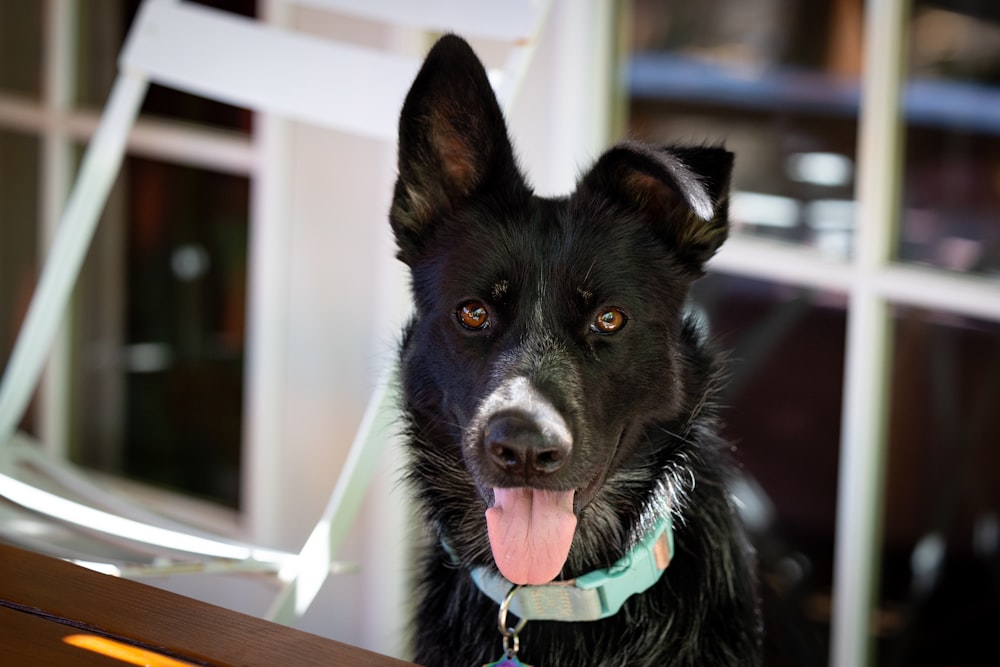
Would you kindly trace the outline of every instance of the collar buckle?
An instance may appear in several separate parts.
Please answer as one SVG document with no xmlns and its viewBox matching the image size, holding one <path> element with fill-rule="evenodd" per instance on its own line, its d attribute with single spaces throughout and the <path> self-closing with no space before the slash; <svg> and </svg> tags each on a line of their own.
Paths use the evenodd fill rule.
<svg viewBox="0 0 1000 667">
<path fill-rule="evenodd" d="M 577 578 L 574 583 L 578 588 L 597 590 L 601 598 L 602 619 L 617 613 L 628 597 L 645 591 L 659 580 L 673 555 L 673 536 L 669 515 L 659 520 L 649 532 L 621 559 L 609 568 L 594 571 Z"/>
</svg>

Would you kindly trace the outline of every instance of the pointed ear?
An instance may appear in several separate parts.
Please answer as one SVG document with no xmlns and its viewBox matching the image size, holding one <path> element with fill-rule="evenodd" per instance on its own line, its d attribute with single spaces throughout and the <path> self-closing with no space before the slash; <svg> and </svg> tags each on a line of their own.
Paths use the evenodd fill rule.
<svg viewBox="0 0 1000 667">
<path fill-rule="evenodd" d="M 508 178 L 524 183 L 516 167 L 504 118 L 483 66 L 469 45 L 456 35 L 445 35 L 432 47 L 405 100 L 399 122 L 398 174 L 390 216 L 401 259 L 408 262 L 423 244 L 433 221 L 442 215 L 460 210 L 479 189 L 496 178 Z"/>
<path fill-rule="evenodd" d="M 701 275 L 707 261 L 728 236 L 728 191 L 734 156 L 727 150 L 717 147 L 655 147 L 633 142 L 624 142 L 608 150 L 582 179 L 580 190 L 598 196 L 608 197 L 646 221 L 668 242 L 684 265 L 695 275 Z"/>
</svg>

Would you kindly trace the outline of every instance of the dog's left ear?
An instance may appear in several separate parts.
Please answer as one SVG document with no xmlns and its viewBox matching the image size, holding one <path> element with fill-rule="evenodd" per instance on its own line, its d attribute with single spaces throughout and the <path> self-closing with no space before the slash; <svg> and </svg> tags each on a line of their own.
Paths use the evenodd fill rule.
<svg viewBox="0 0 1000 667">
<path fill-rule="evenodd" d="M 610 198 L 645 220 L 665 239 L 682 263 L 696 276 L 703 273 L 705 264 L 728 236 L 728 193 L 734 154 L 720 147 L 655 147 L 633 142 L 625 142 L 608 149 L 582 180 L 578 191 Z"/>
<path fill-rule="evenodd" d="M 444 215 L 459 212 L 485 186 L 492 183 L 526 187 L 516 165 L 504 118 L 482 63 L 464 40 L 454 35 L 445 35 L 432 47 L 405 100 L 399 122 L 398 174 L 390 216 L 390 221 L 397 240 L 400 258 L 409 263 L 418 254 L 433 230 L 433 222 Z"/>
</svg>

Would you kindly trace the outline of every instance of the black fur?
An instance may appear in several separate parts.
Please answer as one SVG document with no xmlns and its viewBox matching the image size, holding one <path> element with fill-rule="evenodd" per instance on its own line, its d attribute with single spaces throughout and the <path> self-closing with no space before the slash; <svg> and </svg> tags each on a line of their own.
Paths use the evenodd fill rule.
<svg viewBox="0 0 1000 667">
<path fill-rule="evenodd" d="M 609 619 L 582 623 L 530 621 L 521 634 L 520 660 L 541 667 L 596 665 L 757 665 L 759 628 L 751 552 L 727 490 L 729 446 L 718 437 L 715 396 L 724 372 L 697 319 L 686 308 L 688 289 L 727 235 L 726 200 L 733 155 L 718 147 L 654 147 L 628 142 L 609 149 L 581 179 L 573 195 L 555 200 L 536 197 L 518 169 L 503 118 L 479 60 L 461 38 L 446 35 L 433 47 L 403 106 L 399 135 L 399 175 L 390 217 L 400 257 L 411 269 L 415 316 L 404 332 L 401 355 L 409 455 L 407 475 L 432 535 L 418 565 L 418 601 L 414 624 L 415 660 L 432 667 L 475 666 L 498 658 L 502 651 L 496 624 L 498 607 L 470 580 L 469 567 L 494 564 L 484 514 L 493 501 L 493 487 L 523 485 L 556 490 L 575 489 L 576 532 L 561 576 L 566 579 L 613 564 L 630 547 L 641 514 L 668 506 L 675 523 L 675 557 L 660 581 Z M 552 472 L 531 475 L 493 463 L 484 445 L 483 402 L 502 382 L 523 377 L 563 416 L 573 438 Z M 477 331 L 462 326 L 456 312 L 472 299 L 489 312 L 489 325 Z M 628 318 L 617 334 L 597 333 L 592 327 L 595 315 L 611 309 Z M 443 539 L 453 549 L 457 565 L 440 544 Z"/>
</svg>

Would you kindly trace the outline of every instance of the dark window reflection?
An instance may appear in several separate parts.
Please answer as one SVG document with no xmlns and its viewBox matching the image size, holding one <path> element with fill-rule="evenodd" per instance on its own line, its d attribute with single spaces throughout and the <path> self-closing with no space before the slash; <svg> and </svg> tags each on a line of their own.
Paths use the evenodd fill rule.
<svg viewBox="0 0 1000 667">
<path fill-rule="evenodd" d="M 82 462 L 154 484 L 238 506 L 240 470 L 249 181 L 245 178 L 129 157 L 123 171 L 123 213 L 116 232 L 124 237 L 116 257 L 100 239 L 94 252 L 104 249 L 104 262 L 120 262 L 123 291 L 116 297 L 90 287 L 86 302 L 97 312 L 106 312 L 108 300 L 121 301 L 120 333 L 105 323 L 89 323 L 81 313 L 83 336 L 104 336 L 85 342 L 85 375 L 96 383 L 81 389 L 84 440 L 77 448 Z M 92 261 L 91 272 L 108 269 Z"/>
</svg>

